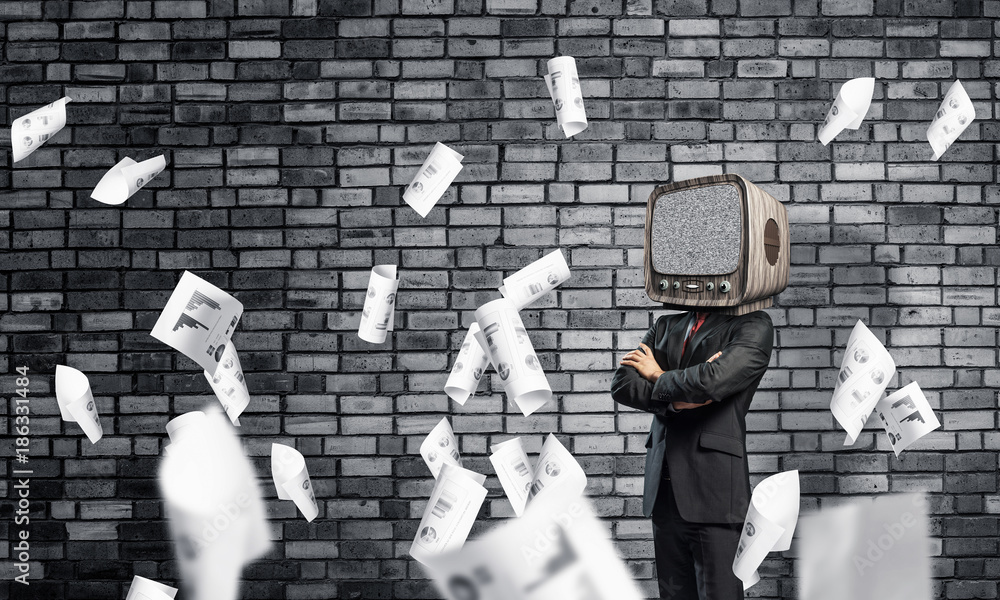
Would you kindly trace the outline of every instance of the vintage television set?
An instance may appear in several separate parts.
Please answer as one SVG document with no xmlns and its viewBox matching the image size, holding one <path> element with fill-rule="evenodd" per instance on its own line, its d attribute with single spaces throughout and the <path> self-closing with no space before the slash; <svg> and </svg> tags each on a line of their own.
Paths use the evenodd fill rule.
<svg viewBox="0 0 1000 600">
<path fill-rule="evenodd" d="M 789 244 L 787 211 L 780 202 L 743 177 L 733 174 L 697 178 L 659 186 L 650 195 L 647 206 L 644 248 L 645 289 L 650 298 L 672 309 L 741 315 L 773 305 L 773 296 L 787 287 L 789 272 Z"/>
</svg>

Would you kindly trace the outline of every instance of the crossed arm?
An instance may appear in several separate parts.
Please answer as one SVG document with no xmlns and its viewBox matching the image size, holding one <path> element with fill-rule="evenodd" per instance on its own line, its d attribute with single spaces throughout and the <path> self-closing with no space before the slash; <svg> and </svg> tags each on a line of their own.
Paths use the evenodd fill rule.
<svg viewBox="0 0 1000 600">
<path fill-rule="evenodd" d="M 627 354 L 612 381 L 612 396 L 615 401 L 639 410 L 665 416 L 684 410 L 704 406 L 712 401 L 719 402 L 746 388 L 767 369 L 773 343 L 773 327 L 766 313 L 762 313 L 737 325 L 725 347 L 710 360 L 684 369 L 664 370 L 657 364 L 649 347 L 654 344 L 655 326 L 646 333 L 638 349 Z"/>
</svg>

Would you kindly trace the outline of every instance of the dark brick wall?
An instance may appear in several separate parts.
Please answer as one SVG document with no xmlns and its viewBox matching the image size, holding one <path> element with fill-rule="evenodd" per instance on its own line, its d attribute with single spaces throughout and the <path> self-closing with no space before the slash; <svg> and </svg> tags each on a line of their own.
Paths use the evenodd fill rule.
<svg viewBox="0 0 1000 600">
<path fill-rule="evenodd" d="M 933 492 L 934 580 L 940 598 L 997 598 L 998 556 L 997 291 L 996 91 L 999 2 L 962 0 L 298 0 L 111 1 L 0 2 L 4 123 L 64 94 L 72 96 L 67 129 L 24 162 L 0 171 L 3 394 L 13 394 L 15 366 L 31 367 L 33 578 L 30 590 L 12 585 L 7 546 L 0 592 L 38 598 L 122 598 L 133 573 L 174 582 L 176 571 L 155 479 L 168 419 L 214 401 L 196 365 L 147 335 L 182 270 L 193 270 L 236 295 L 247 308 L 235 338 L 254 398 L 241 428 L 268 491 L 275 550 L 247 571 L 246 598 L 435 598 L 406 552 L 432 484 L 416 446 L 441 415 L 450 413 L 470 467 L 488 474 L 487 446 L 503 434 L 523 434 L 536 452 L 544 433 L 556 432 L 587 469 L 593 498 L 646 589 L 652 589 L 650 526 L 640 515 L 641 463 L 647 415 L 615 408 L 607 389 L 618 355 L 633 347 L 658 311 L 642 292 L 641 234 L 645 200 L 654 184 L 720 172 L 740 172 L 786 203 L 793 226 L 792 282 L 770 313 L 777 327 L 777 349 L 748 421 L 754 478 L 793 467 L 802 471 L 803 511 L 850 497 L 917 489 Z M 440 391 L 474 308 L 496 295 L 503 276 L 559 246 L 574 272 L 555 300 L 522 313 L 559 401 L 527 419 L 506 405 L 499 386 L 459 407 Z M 887 342 L 900 372 L 890 390 L 916 379 L 928 394 L 944 426 L 898 461 L 874 428 L 846 450 L 828 408 L 841 349 L 858 317 Z M 383 348 L 366 345 L 354 333 L 371 265 L 397 262 L 402 273 L 395 335 Z M 271 441 L 294 443 L 306 456 L 322 507 L 313 525 L 275 499 L 266 464 Z M 465 154 L 465 169 L 440 205 L 423 221 L 400 200 L 402 188 L 437 140 Z M 540 74 L 556 52 L 577 57 L 591 127 L 570 141 L 559 132 Z M 61 423 L 50 386 L 57 362 L 89 373 L 105 425 L 106 437 L 93 447 L 74 425 Z M 879 78 L 866 124 L 825 147 L 813 140 L 838 82 L 858 75 Z M 961 77 L 980 118 L 937 164 L 923 134 L 947 86 Z M 103 172 L 126 154 L 141 159 L 166 153 L 169 168 L 120 208 L 88 199 Z M 795 598 L 792 554 L 767 560 L 753 597 Z M 476 534 L 510 512 L 495 477 Z M 11 534 L 12 483 L 3 480 L 3 531 Z"/>
</svg>

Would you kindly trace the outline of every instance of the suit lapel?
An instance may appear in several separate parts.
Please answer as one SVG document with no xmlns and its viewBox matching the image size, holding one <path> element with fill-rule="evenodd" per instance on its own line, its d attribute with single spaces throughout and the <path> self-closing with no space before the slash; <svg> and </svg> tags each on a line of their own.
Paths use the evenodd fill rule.
<svg viewBox="0 0 1000 600">
<path fill-rule="evenodd" d="M 688 347 L 684 355 L 680 368 L 686 368 L 695 354 L 700 343 L 715 332 L 728 321 L 727 315 L 723 315 L 716 313 L 709 313 L 705 321 L 688 343 Z"/>
<path fill-rule="evenodd" d="M 695 312 L 689 312 L 674 321 L 669 330 L 667 336 L 667 369 L 671 370 L 680 368 L 682 346 L 688 331 L 695 321 Z"/>
</svg>

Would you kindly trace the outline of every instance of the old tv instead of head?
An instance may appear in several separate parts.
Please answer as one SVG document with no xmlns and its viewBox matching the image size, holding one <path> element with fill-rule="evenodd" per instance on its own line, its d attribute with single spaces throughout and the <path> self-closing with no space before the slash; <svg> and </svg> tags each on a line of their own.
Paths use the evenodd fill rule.
<svg viewBox="0 0 1000 600">
<path fill-rule="evenodd" d="M 787 286 L 789 271 L 789 244 L 787 211 L 780 202 L 740 175 L 727 174 L 693 179 L 656 187 L 648 199 L 644 245 L 645 251 L 645 289 L 651 299 L 665 304 L 667 308 L 739 315 L 770 306 L 773 302 L 772 297 Z"/>
</svg>

